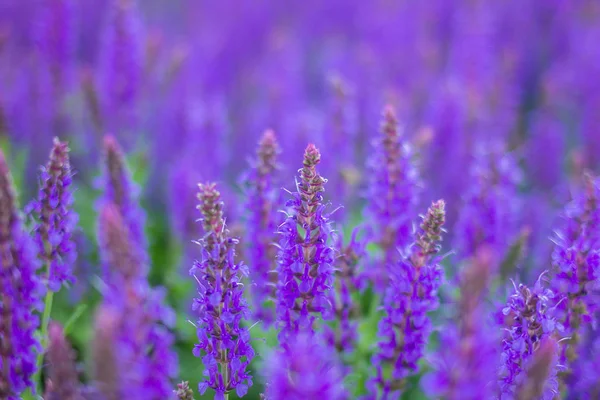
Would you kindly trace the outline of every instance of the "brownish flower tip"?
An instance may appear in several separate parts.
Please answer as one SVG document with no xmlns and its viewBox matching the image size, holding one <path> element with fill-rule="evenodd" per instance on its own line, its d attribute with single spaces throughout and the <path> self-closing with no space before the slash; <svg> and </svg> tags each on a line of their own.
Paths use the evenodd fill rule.
<svg viewBox="0 0 600 400">
<path fill-rule="evenodd" d="M 277 157 L 280 153 L 280 149 L 274 131 L 268 128 L 264 133 L 259 142 L 259 145 L 257 153 L 258 159 L 258 168 L 261 174 L 266 175 L 277 169 Z"/>
<path fill-rule="evenodd" d="M 16 218 L 16 196 L 13 185 L 12 177 L 6 160 L 2 152 L 0 150 L 0 243 L 6 242 L 11 234 L 11 227 Z"/>
<path fill-rule="evenodd" d="M 220 197 L 220 193 L 217 189 L 215 183 L 210 182 L 208 183 L 198 185 L 199 191 L 197 197 L 200 203 L 198 207 L 202 214 L 203 218 L 203 226 L 206 233 L 210 232 L 221 233 L 224 227 L 223 212 L 223 204 Z"/>
<path fill-rule="evenodd" d="M 128 230 L 120 213 L 116 205 L 112 204 L 105 204 L 100 212 L 100 232 L 104 250 L 107 254 L 108 262 L 111 267 L 119 270 L 126 279 L 134 277 L 138 275 L 141 268 L 141 260 L 134 252 L 135 247 L 131 243 Z"/>
<path fill-rule="evenodd" d="M 63 329 L 57 322 L 51 322 L 49 326 L 49 338 L 50 342 L 48 351 L 49 371 L 49 377 L 52 389 L 52 394 L 54 398 L 69 400 L 77 400 L 81 399 L 79 387 L 79 380 L 76 368 L 74 352 L 65 336 Z"/>
<path fill-rule="evenodd" d="M 308 168 L 312 168 L 316 166 L 320 161 L 321 156 L 319 151 L 314 144 L 310 143 L 307 147 L 305 151 L 303 165 Z"/>
<path fill-rule="evenodd" d="M 495 262 L 495 257 L 491 248 L 483 246 L 479 249 L 469 264 L 463 272 L 461 285 L 462 299 L 462 306 L 464 314 L 470 314 L 481 302 L 481 298 L 487 289 L 492 273 L 493 266 Z"/>
<path fill-rule="evenodd" d="M 548 379 L 556 361 L 556 357 L 558 353 L 558 343 L 551 337 L 547 337 L 543 339 L 539 348 L 533 355 L 533 357 L 526 371 L 526 379 L 517 390 L 516 400 L 533 400 L 538 399 L 542 396 L 547 379 Z"/>
<path fill-rule="evenodd" d="M 398 136 L 398 121 L 395 110 L 392 105 L 386 105 L 383 111 L 382 132 L 387 136 Z"/>
<path fill-rule="evenodd" d="M 125 189 L 123 186 L 123 178 L 125 169 L 126 169 L 124 156 L 122 150 L 114 136 L 110 135 L 106 135 L 104 138 L 105 161 L 107 166 L 109 183 L 113 189 L 114 195 L 114 200 L 117 205 L 122 205 L 123 200 L 125 197 Z"/>
<path fill-rule="evenodd" d="M 95 328 L 96 335 L 94 340 L 93 347 L 94 376 L 96 386 L 106 400 L 117 400 L 121 399 L 119 391 L 119 374 L 117 356 L 115 352 L 116 342 L 116 338 L 120 322 L 118 312 L 111 308 L 103 305 L 99 309 L 96 315 Z"/>
<path fill-rule="evenodd" d="M 68 155 L 70 150 L 66 142 L 61 142 L 56 136 L 53 141 L 53 146 L 50 155 L 48 167 L 49 172 L 53 175 L 59 175 L 65 166 L 68 167 L 69 160 Z"/>
</svg>

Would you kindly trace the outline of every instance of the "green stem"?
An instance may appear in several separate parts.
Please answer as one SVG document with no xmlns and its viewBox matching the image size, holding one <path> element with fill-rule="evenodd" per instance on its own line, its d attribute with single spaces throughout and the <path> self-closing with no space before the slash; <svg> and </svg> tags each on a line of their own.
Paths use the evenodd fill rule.
<svg viewBox="0 0 600 400">
<path fill-rule="evenodd" d="M 51 313 L 53 301 L 54 293 L 53 291 L 48 289 L 45 299 L 45 303 L 41 327 L 41 339 L 42 351 L 38 354 L 37 361 L 37 370 L 34 376 L 34 382 L 38 389 L 38 395 L 41 395 L 42 388 L 42 384 L 40 381 L 41 373 L 43 365 L 44 355 L 46 349 L 48 344 L 48 329 Z"/>
</svg>

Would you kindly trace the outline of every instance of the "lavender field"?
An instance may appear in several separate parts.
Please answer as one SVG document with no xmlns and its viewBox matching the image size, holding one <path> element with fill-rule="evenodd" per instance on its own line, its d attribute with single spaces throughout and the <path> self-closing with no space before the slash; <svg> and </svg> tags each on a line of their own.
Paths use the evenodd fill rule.
<svg viewBox="0 0 600 400">
<path fill-rule="evenodd" d="M 189 400 L 193 399 L 342 400 L 509 400 L 600 399 L 600 2 L 596 0 L 300 0 L 0 0 L 0 400 Z"/>
</svg>

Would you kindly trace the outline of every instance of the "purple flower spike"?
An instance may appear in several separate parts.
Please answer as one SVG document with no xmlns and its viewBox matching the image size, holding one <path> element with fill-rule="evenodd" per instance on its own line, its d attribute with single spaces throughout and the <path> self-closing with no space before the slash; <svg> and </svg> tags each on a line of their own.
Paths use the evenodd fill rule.
<svg viewBox="0 0 600 400">
<path fill-rule="evenodd" d="M 513 398 L 517 392 L 517 385 L 524 379 L 522 372 L 531 358 L 535 358 L 535 352 L 539 351 L 540 342 L 544 339 L 553 335 L 557 329 L 562 330 L 550 313 L 554 296 L 553 292 L 545 286 L 542 280 L 543 273 L 537 281 L 533 290 L 522 284 L 515 286 L 515 293 L 509 297 L 507 306 L 502 310 L 507 324 L 502 342 L 502 365 L 499 372 L 500 398 Z M 556 392 L 547 394 L 544 398 L 552 399 Z"/>
<path fill-rule="evenodd" d="M 378 291 L 383 292 L 387 281 L 395 264 L 400 258 L 398 249 L 402 249 L 410 243 L 412 228 L 412 217 L 414 213 L 418 195 L 418 179 L 417 172 L 412 164 L 410 148 L 403 141 L 394 110 L 390 105 L 384 109 L 381 131 L 381 136 L 375 144 L 374 154 L 370 162 L 370 186 L 368 194 L 370 214 L 373 218 L 372 233 L 383 255 L 372 267 L 372 273 L 370 277 Z"/>
<path fill-rule="evenodd" d="M 500 148 L 490 152 L 481 152 L 477 157 L 471 172 L 471 184 L 466 194 L 463 198 L 463 203 L 455 228 L 456 233 L 454 246 L 460 259 L 468 258 L 477 251 L 480 246 L 491 246 L 499 256 L 506 254 L 509 246 L 518 240 L 519 228 L 517 219 L 520 205 L 518 201 L 518 186 L 520 182 L 520 172 L 514 159 L 510 154 L 505 154 Z"/>
<path fill-rule="evenodd" d="M 334 251 L 327 243 L 330 232 L 328 217 L 325 213 L 322 197 L 326 180 L 315 170 L 320 160 L 320 153 L 314 145 L 309 144 L 304 154 L 303 168 L 299 170 L 301 179 L 297 183 L 297 190 L 286 204 L 290 209 L 289 215 L 279 229 L 281 235 L 278 273 L 279 277 L 277 292 L 277 314 L 280 343 L 285 346 L 288 338 L 293 336 L 300 331 L 314 331 L 314 323 L 318 315 L 328 320 L 332 313 L 332 306 L 329 299 L 329 293 L 334 281 L 334 272 L 332 264 L 334 260 Z"/>
<path fill-rule="evenodd" d="M 427 314 L 438 307 L 437 292 L 443 278 L 443 271 L 436 256 L 440 249 L 440 244 L 445 218 L 445 204 L 442 199 L 431 205 L 426 215 L 422 216 L 423 221 L 419 230 L 415 235 L 414 244 L 410 247 L 409 252 L 392 273 L 390 284 L 384 298 L 384 308 L 385 314 L 379 326 L 378 333 L 379 341 L 377 346 L 378 350 L 373 359 L 378 374 L 369 381 L 368 385 L 372 393 L 379 392 L 385 398 L 395 398 L 403 388 L 407 377 L 417 372 L 418 362 L 422 356 L 431 331 L 431 323 Z"/>
<path fill-rule="evenodd" d="M 559 394 L 557 377 L 556 379 L 559 346 L 555 339 L 551 337 L 546 337 L 539 343 L 539 347 L 530 361 L 524 366 L 526 375 L 524 380 L 520 383 L 516 391 L 515 400 L 554 400 Z M 510 397 L 501 396 L 502 399 Z"/>
<path fill-rule="evenodd" d="M 75 363 L 75 354 L 64 334 L 62 327 L 57 323 L 51 322 L 49 326 L 49 340 L 48 357 L 50 377 L 47 386 L 47 392 L 43 399 L 54 400 L 82 400 L 79 379 Z"/>
<path fill-rule="evenodd" d="M 104 204 L 111 203 L 116 205 L 129 230 L 132 243 L 144 258 L 142 261 L 147 264 L 147 255 L 146 253 L 147 245 L 144 233 L 145 215 L 139 203 L 139 190 L 133 181 L 122 150 L 115 138 L 111 135 L 107 135 L 104 139 L 105 161 L 103 167 L 103 179 L 102 183 L 103 195 L 100 201 L 100 208 Z"/>
<path fill-rule="evenodd" d="M 39 264 L 34 243 L 25 230 L 18 212 L 11 174 L 3 154 L 0 151 L 0 321 L 0 398 L 19 398 L 21 393 L 28 388 L 34 389 L 34 384 L 31 379 L 36 370 L 36 353 L 41 350 L 35 334 L 40 321 L 34 311 L 41 308 L 41 298 L 43 294 L 43 288 L 36 274 Z"/>
<path fill-rule="evenodd" d="M 295 400 L 316 399 L 339 400 L 347 399 L 348 395 L 344 387 L 342 370 L 337 363 L 336 355 L 332 348 L 320 340 L 312 334 L 302 333 L 291 338 L 287 347 L 278 351 L 273 352 L 265 364 L 267 388 L 265 399 L 271 400 L 282 399 Z"/>
<path fill-rule="evenodd" d="M 99 225 L 99 241 L 101 248 L 101 257 L 105 266 L 105 280 L 109 289 L 104 294 L 105 302 L 117 310 L 120 314 L 121 322 L 118 327 L 116 345 L 124 367 L 121 376 L 122 390 L 150 399 L 164 399 L 172 395 L 171 377 L 176 373 L 176 356 L 171 346 L 175 340 L 167 328 L 173 322 L 173 312 L 166 306 L 160 289 L 149 288 L 145 273 L 146 268 L 136 246 L 132 243 L 128 228 L 115 205 L 106 204 L 101 211 Z"/>
<path fill-rule="evenodd" d="M 423 388 L 433 398 L 441 398 L 451 400 L 476 400 L 492 398 L 494 393 L 496 377 L 496 367 L 499 362 L 497 351 L 499 340 L 495 327 L 488 326 L 485 321 L 483 305 L 488 286 L 493 272 L 492 267 L 495 263 L 492 250 L 483 246 L 475 256 L 474 260 L 464 269 L 460 281 L 460 297 L 457 310 L 458 320 L 449 322 L 440 332 L 440 346 L 430 363 L 434 370 L 423 377 Z"/>
<path fill-rule="evenodd" d="M 38 247 L 41 260 L 48 269 L 48 288 L 53 291 L 58 291 L 63 284 L 71 284 L 75 282 L 73 270 L 77 255 L 73 235 L 78 219 L 77 214 L 73 211 L 72 176 L 69 159 L 69 149 L 66 143 L 55 138 L 48 165 L 41 169 L 39 198 L 29 205 L 36 219 L 35 232 L 35 240 Z"/>
<path fill-rule="evenodd" d="M 126 133 L 130 135 L 137 122 L 138 103 L 139 99 L 143 60 L 141 34 L 141 25 L 135 0 L 111 0 L 108 23 L 105 28 L 100 59 L 99 77 L 97 87 L 101 89 L 100 96 L 104 125 L 104 129 L 122 134 Z"/>
<path fill-rule="evenodd" d="M 255 318 L 262 321 L 268 325 L 274 320 L 274 311 L 265 307 L 265 301 L 274 297 L 274 289 L 277 281 L 276 268 L 277 247 L 273 244 L 277 241 L 277 228 L 281 219 L 281 214 L 277 211 L 280 189 L 275 186 L 277 182 L 279 146 L 273 131 L 268 129 L 263 135 L 259 143 L 256 160 L 252 162 L 251 168 L 246 178 L 247 186 L 246 190 L 248 217 L 247 241 L 250 252 L 251 273 Z"/>
<path fill-rule="evenodd" d="M 556 296 L 557 320 L 564 325 L 565 335 L 570 339 L 560 362 L 569 367 L 577 358 L 576 350 L 585 326 L 593 325 L 598 322 L 595 315 L 600 305 L 597 296 L 593 293 L 597 290 L 600 277 L 600 179 L 585 174 L 584 181 L 584 193 L 577 197 L 567 208 L 565 213 L 567 218 L 565 227 L 556 233 L 553 261 L 555 275 L 552 280 L 552 289 Z M 564 381 L 569 381 L 569 370 L 562 373 Z"/>
<path fill-rule="evenodd" d="M 200 202 L 198 207 L 202 214 L 205 235 L 197 242 L 202 248 L 202 257 L 200 261 L 196 261 L 190 271 L 198 283 L 198 297 L 194 299 L 193 308 L 198 317 L 197 326 L 198 343 L 193 352 L 196 357 L 202 357 L 207 378 L 198 385 L 201 396 L 210 387 L 216 392 L 215 399 L 222 398 L 234 389 L 239 397 L 243 397 L 252 383 L 252 377 L 246 370 L 255 353 L 250 343 L 250 334 L 248 328 L 242 326 L 243 320 L 248 318 L 249 311 L 244 297 L 242 279 L 248 273 L 245 265 L 234 262 L 237 239 L 230 236 L 223 215 L 223 203 L 214 183 L 199 184 L 198 198 Z"/>
</svg>

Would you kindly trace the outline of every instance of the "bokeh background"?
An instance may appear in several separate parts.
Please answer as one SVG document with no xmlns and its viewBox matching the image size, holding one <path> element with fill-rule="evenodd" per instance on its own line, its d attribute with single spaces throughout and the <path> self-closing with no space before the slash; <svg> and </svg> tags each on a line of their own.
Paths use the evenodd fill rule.
<svg viewBox="0 0 600 400">
<path fill-rule="evenodd" d="M 366 166 L 372 139 L 378 134 L 381 109 L 388 103 L 395 107 L 407 140 L 413 148 L 423 183 L 422 209 L 434 199 L 443 197 L 448 205 L 448 233 L 444 247 L 449 251 L 453 242 L 453 231 L 478 153 L 492 151 L 507 155 L 518 165 L 519 204 L 510 211 L 514 217 L 514 236 L 506 235 L 507 245 L 523 237 L 528 251 L 517 274 L 529 281 L 550 258 L 552 229 L 584 170 L 600 171 L 600 2 L 593 0 L 493 0 L 357 1 L 352 0 L 254 1 L 222 0 L 0 0 L 0 137 L 16 178 L 23 205 L 35 194 L 39 164 L 44 164 L 54 136 L 70 141 L 77 188 L 75 203 L 80 217 L 78 283 L 61 297 L 53 316 L 64 323 L 76 311 L 81 314 L 69 336 L 85 364 L 92 327 L 93 310 L 99 296 L 95 285 L 98 261 L 95 236 L 97 187 L 103 134 L 112 133 L 125 148 L 147 212 L 147 230 L 152 261 L 151 283 L 168 287 L 170 303 L 178 310 L 177 342 L 180 353 L 180 376 L 194 384 L 202 377 L 202 363 L 191 355 L 196 332 L 187 321 L 193 282 L 185 275 L 193 259 L 201 254 L 190 241 L 200 235 L 195 195 L 197 181 L 215 180 L 222 186 L 230 227 L 243 227 L 240 179 L 264 129 L 273 128 L 281 141 L 284 174 L 289 188 L 307 142 L 314 142 L 323 152 L 322 174 L 329 179 L 325 200 L 344 207 L 333 219 L 344 231 L 361 222 L 368 176 Z M 376 312 L 372 320 L 361 324 L 361 349 L 366 369 L 377 320 Z M 255 338 L 259 349 L 275 337 L 257 326 Z M 259 398 L 260 378 L 248 398 Z M 360 386 L 364 378 L 359 375 L 348 378 Z"/>
</svg>

